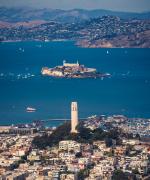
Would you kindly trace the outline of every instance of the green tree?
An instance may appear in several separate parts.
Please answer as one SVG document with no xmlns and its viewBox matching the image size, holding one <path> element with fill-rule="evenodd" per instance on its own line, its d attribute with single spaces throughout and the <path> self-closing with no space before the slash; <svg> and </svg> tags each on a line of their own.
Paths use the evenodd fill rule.
<svg viewBox="0 0 150 180">
<path fill-rule="evenodd" d="M 79 153 L 76 153 L 76 158 L 78 158 L 82 157 L 82 153 L 81 152 L 77 152 Z"/>
<path fill-rule="evenodd" d="M 103 140 L 106 135 L 106 133 L 100 128 L 98 128 L 94 130 L 93 131 L 92 139 L 95 140 Z"/>
<path fill-rule="evenodd" d="M 136 176 L 134 174 L 126 173 L 122 172 L 124 171 L 119 170 L 115 170 L 112 177 L 112 180 L 136 180 Z"/>
<path fill-rule="evenodd" d="M 107 147 L 111 147 L 113 143 L 112 144 L 112 139 L 110 138 L 106 138 L 105 141 Z"/>
<path fill-rule="evenodd" d="M 88 178 L 89 172 L 89 170 L 87 169 L 82 169 L 84 170 L 80 170 L 78 173 L 78 180 L 84 180 L 87 176 Z"/>
<path fill-rule="evenodd" d="M 55 129 L 51 135 L 44 134 L 46 135 L 40 136 L 38 136 L 34 138 L 32 142 L 33 146 L 36 146 L 38 148 L 43 149 L 49 146 L 50 146 L 50 147 L 59 143 L 59 141 L 63 140 L 70 135 L 70 122 L 67 122 L 57 128 L 56 131 Z"/>
<path fill-rule="evenodd" d="M 77 129 L 79 133 L 80 138 L 86 141 L 91 139 L 91 130 L 87 128 L 84 127 L 84 122 L 80 122 L 77 127 Z"/>
</svg>

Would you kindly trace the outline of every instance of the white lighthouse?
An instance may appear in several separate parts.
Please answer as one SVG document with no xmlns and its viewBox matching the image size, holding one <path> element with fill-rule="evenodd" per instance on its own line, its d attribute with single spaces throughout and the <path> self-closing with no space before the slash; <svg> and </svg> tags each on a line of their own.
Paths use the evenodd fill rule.
<svg viewBox="0 0 150 180">
<path fill-rule="evenodd" d="M 78 124 L 78 111 L 77 102 L 72 102 L 71 105 L 71 133 L 78 133 L 77 129 L 76 131 L 76 127 Z"/>
</svg>

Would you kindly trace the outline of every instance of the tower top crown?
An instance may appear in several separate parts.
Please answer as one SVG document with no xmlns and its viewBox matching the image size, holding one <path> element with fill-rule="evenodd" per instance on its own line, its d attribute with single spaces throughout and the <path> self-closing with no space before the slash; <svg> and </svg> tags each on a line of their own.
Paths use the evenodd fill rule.
<svg viewBox="0 0 150 180">
<path fill-rule="evenodd" d="M 77 102 L 72 102 L 71 105 L 71 110 L 73 111 L 77 111 Z"/>
</svg>

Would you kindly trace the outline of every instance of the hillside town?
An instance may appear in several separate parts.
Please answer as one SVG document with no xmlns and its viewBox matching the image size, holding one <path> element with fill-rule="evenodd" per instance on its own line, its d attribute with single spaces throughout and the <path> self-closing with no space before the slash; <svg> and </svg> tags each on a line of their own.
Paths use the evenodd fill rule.
<svg viewBox="0 0 150 180">
<path fill-rule="evenodd" d="M 139 180 L 146 179 L 150 179 L 150 119 L 128 118 L 122 115 L 104 116 L 92 116 L 83 121 L 79 122 L 78 117 L 78 113 L 77 102 L 72 102 L 71 113 L 71 123 L 69 122 L 63 124 L 57 128 L 44 128 L 42 124 L 39 123 L 35 124 L 35 122 L 31 125 L 1 126 L 0 131 L 0 179 L 5 180 L 10 180 L 14 179 L 21 180 L 33 180 L 37 179 L 42 180 L 83 180 L 81 179 L 90 180 L 109 180 L 113 179 L 130 180 L 135 179 Z"/>
<path fill-rule="evenodd" d="M 21 23 L 15 23 L 10 25 L 6 23 L 1 24 L 0 33 L 0 38 L 1 42 L 14 41 L 59 41 L 70 40 L 75 41 L 78 46 L 85 47 L 143 47 L 150 47 L 149 43 L 150 35 L 150 24 L 149 20 L 133 19 L 122 19 L 116 16 L 101 16 L 103 17 L 95 18 L 91 19 L 80 22 L 72 23 L 63 23 L 55 21 L 43 22 L 44 21 L 37 22 Z M 121 41 L 118 40 L 121 39 Z"/>
<path fill-rule="evenodd" d="M 135 175 L 137 179 L 141 179 L 144 177 L 148 179 L 150 166 L 149 165 L 150 145 L 147 143 L 142 143 L 138 140 L 132 139 L 123 139 L 122 145 L 118 146 L 114 144 L 113 147 L 107 147 L 105 141 L 94 141 L 92 145 L 87 143 L 79 143 L 75 141 L 71 140 L 60 141 L 58 146 L 45 149 L 41 150 L 34 148 L 32 148 L 31 143 L 32 140 L 35 135 L 17 135 L 17 137 L 10 135 L 8 135 L 1 139 L 0 169 L 0 175 L 1 179 L 21 179 L 19 180 L 28 179 L 56 179 L 67 180 L 84 179 L 88 180 L 103 179 L 109 179 L 113 176 L 114 172 L 121 171 L 127 174 L 127 176 L 131 177 Z"/>
</svg>

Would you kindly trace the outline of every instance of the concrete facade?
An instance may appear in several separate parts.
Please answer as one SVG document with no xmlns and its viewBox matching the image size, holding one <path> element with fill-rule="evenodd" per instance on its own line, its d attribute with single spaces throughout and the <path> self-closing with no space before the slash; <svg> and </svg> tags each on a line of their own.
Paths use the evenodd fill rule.
<svg viewBox="0 0 150 180">
<path fill-rule="evenodd" d="M 78 133 L 76 129 L 76 127 L 78 124 L 78 109 L 77 102 L 72 102 L 71 105 L 71 133 Z"/>
</svg>

